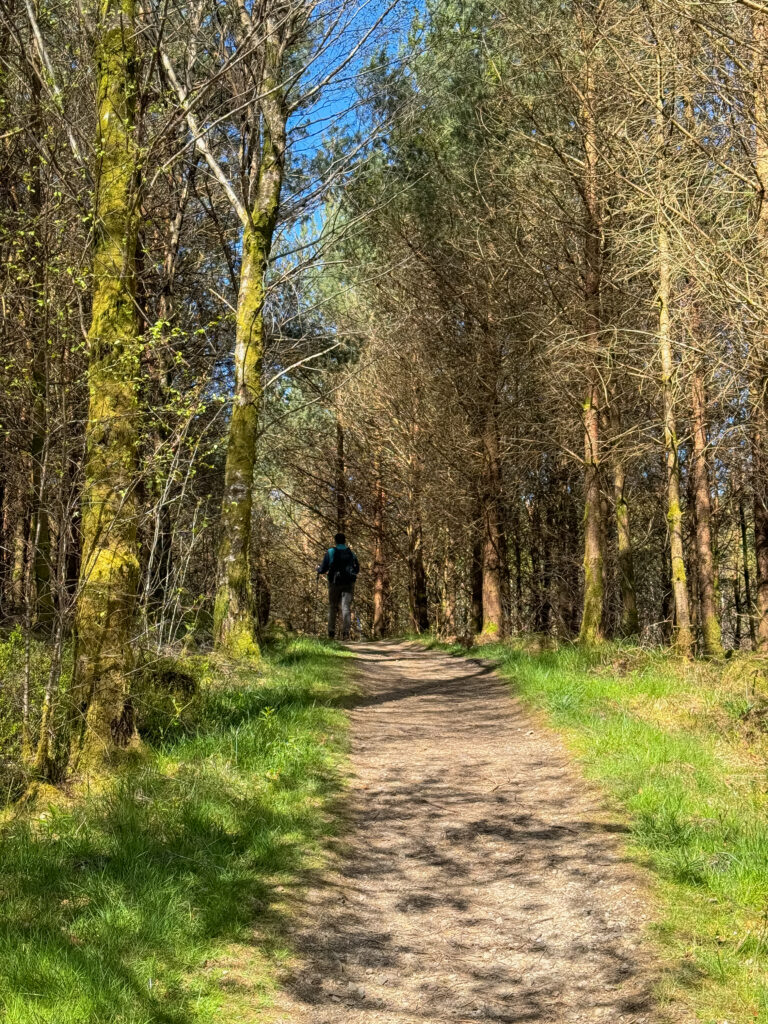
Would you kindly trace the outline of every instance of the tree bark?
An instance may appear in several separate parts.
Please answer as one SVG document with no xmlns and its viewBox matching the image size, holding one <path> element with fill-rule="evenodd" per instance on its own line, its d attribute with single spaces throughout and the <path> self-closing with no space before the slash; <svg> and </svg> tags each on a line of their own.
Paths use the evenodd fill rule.
<svg viewBox="0 0 768 1024">
<path fill-rule="evenodd" d="M 675 616 L 673 644 L 678 653 L 689 658 L 693 651 L 693 636 L 690 623 L 690 614 L 684 551 L 679 454 L 679 446 L 676 427 L 674 383 L 675 375 L 671 333 L 670 308 L 671 286 L 671 266 L 668 234 L 662 211 L 657 226 L 658 260 L 658 303 L 659 309 L 658 332 L 662 378 L 663 417 L 667 487 L 667 520 L 671 561 L 671 579 Z"/>
<path fill-rule="evenodd" d="M 49 517 L 46 505 L 47 421 L 46 286 L 45 269 L 47 264 L 43 218 L 43 189 L 41 152 L 34 148 L 32 158 L 30 199 L 33 222 L 32 234 L 36 247 L 32 257 L 29 315 L 33 394 L 31 426 L 32 498 L 32 518 L 30 530 L 35 588 L 35 618 L 38 624 L 48 628 L 55 616 L 51 584 L 51 551 Z M 30 106 L 32 136 L 39 139 L 43 134 L 39 75 L 33 72 L 30 83 L 31 101 Z"/>
<path fill-rule="evenodd" d="M 752 649 L 756 649 L 756 631 L 754 609 L 751 588 L 751 577 L 748 560 L 748 540 L 746 519 L 743 500 L 739 500 L 739 518 L 743 565 L 743 572 L 745 587 L 745 605 Z"/>
<path fill-rule="evenodd" d="M 501 503 L 502 499 L 502 480 L 495 390 L 486 415 L 483 434 L 483 479 L 481 500 L 483 528 L 482 571 L 482 634 L 485 638 L 502 639 L 506 633 L 506 615 L 509 605 L 509 573 L 506 538 L 503 522 Z"/>
<path fill-rule="evenodd" d="M 344 429 L 340 413 L 336 412 L 336 451 L 335 474 L 336 526 L 337 532 L 346 533 L 346 510 L 347 506 L 346 485 L 345 444 Z"/>
<path fill-rule="evenodd" d="M 372 566 L 373 582 L 373 606 L 372 625 L 373 637 L 378 638 L 386 636 L 389 630 L 389 613 L 388 605 L 389 583 L 384 550 L 385 539 L 384 510 L 386 498 L 383 486 L 380 460 L 377 456 L 373 524 L 373 562 Z"/>
<path fill-rule="evenodd" d="M 265 51 L 264 95 L 261 101 L 263 120 L 262 149 L 254 204 L 244 228 L 235 338 L 235 390 L 229 430 L 221 518 L 221 538 L 217 555 L 218 584 L 214 613 L 214 639 L 216 646 L 236 654 L 259 655 L 253 603 L 250 547 L 254 473 L 258 425 L 262 392 L 261 376 L 264 342 L 265 273 L 278 216 L 284 169 L 286 138 L 286 110 L 279 77 L 282 49 L 277 39 L 275 25 L 269 25 Z"/>
<path fill-rule="evenodd" d="M 698 584 L 701 615 L 701 630 L 705 657 L 718 658 L 723 655 L 721 631 L 717 607 L 712 536 L 712 507 L 707 456 L 706 403 L 704 383 L 701 367 L 697 362 L 692 374 L 692 414 L 693 446 L 692 473 L 694 497 Z"/>
<path fill-rule="evenodd" d="M 668 235 L 662 212 L 657 227 L 658 259 L 658 303 L 659 309 L 658 332 L 662 378 L 663 419 L 667 486 L 667 520 L 671 561 L 671 579 L 675 616 L 673 644 L 678 653 L 690 658 L 693 651 L 693 637 L 691 628 L 686 569 L 684 560 L 683 515 L 681 501 L 679 446 L 676 427 L 674 383 L 675 374 L 671 335 L 670 308 L 671 284 L 671 267 Z"/>
<path fill-rule="evenodd" d="M 755 607 L 757 617 L 756 636 L 757 649 L 768 650 L 768 324 L 764 321 L 768 313 L 764 312 L 753 344 L 751 386 L 754 522 L 756 568 Z M 753 41 L 755 45 L 753 67 L 755 95 L 755 170 L 759 186 L 759 200 L 756 228 L 756 238 L 763 270 L 763 281 L 768 280 L 768 14 L 754 12 L 752 16 Z M 768 305 L 768 286 L 763 283 L 763 306 Z"/>
<path fill-rule="evenodd" d="M 681 481 L 675 405 L 675 365 L 672 340 L 671 316 L 672 268 L 667 216 L 666 125 L 667 109 L 661 51 L 657 45 L 656 139 L 658 148 L 657 159 L 658 171 L 656 221 L 658 340 L 661 369 L 661 381 L 666 479 L 666 507 L 671 565 L 671 582 L 675 613 L 673 645 L 677 652 L 687 658 L 693 655 L 693 635 L 690 622 L 690 611 L 684 555 L 683 516 L 681 500 Z"/>
<path fill-rule="evenodd" d="M 598 362 L 600 347 L 600 325 L 602 230 L 598 191 L 598 156 L 594 78 L 590 58 L 587 58 L 582 115 L 584 154 L 583 200 L 584 204 L 584 332 L 587 367 L 587 386 L 582 413 L 584 437 L 584 585 L 582 617 L 579 641 L 588 646 L 604 640 L 604 558 L 601 522 L 600 461 L 600 380 Z"/>
<path fill-rule="evenodd" d="M 427 585 L 423 554 L 423 530 L 421 510 L 420 470 L 417 457 L 412 456 L 410 469 L 411 479 L 409 490 L 409 506 L 410 510 L 407 531 L 409 583 L 409 600 L 412 629 L 418 633 L 425 633 L 429 628 Z"/>
<path fill-rule="evenodd" d="M 137 236 L 136 169 L 140 159 L 135 139 L 137 73 L 135 0 L 101 0 L 97 42 L 97 111 L 98 121 L 93 310 L 89 338 L 87 449 L 82 514 L 83 554 L 76 624 L 77 640 L 74 692 L 76 718 L 71 747 L 71 766 L 96 767 L 116 749 L 136 740 L 129 695 L 129 681 L 132 664 L 131 637 L 139 574 L 135 489 L 138 436 L 137 375 L 139 356 L 135 261 Z"/>
<path fill-rule="evenodd" d="M 471 627 L 473 634 L 481 633 L 483 622 L 483 538 L 482 523 L 479 511 L 476 519 L 477 523 L 475 537 L 472 548 L 471 575 Z"/>
<path fill-rule="evenodd" d="M 610 406 L 611 427 L 614 439 L 613 464 L 614 508 L 616 523 L 621 602 L 620 633 L 624 638 L 639 635 L 639 622 L 636 598 L 633 545 L 628 503 L 626 497 L 626 477 L 623 458 L 616 447 L 616 439 L 621 435 L 621 413 L 615 395 Z"/>
</svg>

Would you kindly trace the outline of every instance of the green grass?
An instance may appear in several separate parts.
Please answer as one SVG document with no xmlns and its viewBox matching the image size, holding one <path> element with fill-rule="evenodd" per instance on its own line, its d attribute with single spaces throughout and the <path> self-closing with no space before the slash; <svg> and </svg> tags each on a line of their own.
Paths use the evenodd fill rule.
<svg viewBox="0 0 768 1024">
<path fill-rule="evenodd" d="M 41 806 L 6 823 L 0 837 L 0 1019 L 7 1024 L 200 1024 L 210 1021 L 248 1021 L 268 999 L 276 968 L 290 954 L 283 937 L 286 893 L 316 860 L 333 828 L 332 800 L 341 788 L 345 718 L 338 706 L 350 692 L 344 652 L 332 645 L 298 638 L 267 652 L 263 675 L 212 660 L 192 662 L 192 670 L 205 676 L 200 693 L 164 720 L 155 706 L 144 717 L 145 748 L 100 794 Z"/>
<path fill-rule="evenodd" d="M 668 962 L 667 993 L 682 1001 L 702 1024 L 768 1023 L 768 745 L 766 741 L 766 693 L 755 692 L 753 663 L 733 661 L 727 669 L 681 663 L 665 654 L 611 644 L 591 653 L 571 646 L 535 654 L 506 644 L 483 647 L 481 656 L 498 661 L 500 672 L 529 706 L 544 712 L 549 723 L 563 733 L 589 775 L 600 782 L 631 824 L 631 853 L 651 869 L 657 879 L 658 914 L 655 928 Z"/>
</svg>

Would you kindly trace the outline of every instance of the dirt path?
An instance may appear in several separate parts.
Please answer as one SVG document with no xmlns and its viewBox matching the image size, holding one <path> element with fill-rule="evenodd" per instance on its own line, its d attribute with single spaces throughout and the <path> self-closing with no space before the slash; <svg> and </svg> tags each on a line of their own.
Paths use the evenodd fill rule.
<svg viewBox="0 0 768 1024">
<path fill-rule="evenodd" d="M 304 966 L 285 988 L 284 1019 L 303 1024 L 437 1024 L 444 1022 L 660 1022 L 650 995 L 655 979 L 640 933 L 649 908 L 636 872 L 621 856 L 621 825 L 612 824 L 595 795 L 569 764 L 557 739 L 538 727 L 486 666 L 404 645 L 370 644 L 357 647 L 364 697 L 352 713 L 352 829 L 321 883 L 312 888 L 301 907 L 293 938 Z"/>
</svg>

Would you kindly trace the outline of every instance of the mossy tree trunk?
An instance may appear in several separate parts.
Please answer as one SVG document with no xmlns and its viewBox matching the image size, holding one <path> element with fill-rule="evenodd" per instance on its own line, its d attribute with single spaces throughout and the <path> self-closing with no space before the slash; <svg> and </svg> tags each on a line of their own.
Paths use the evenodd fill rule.
<svg viewBox="0 0 768 1024">
<path fill-rule="evenodd" d="M 96 180 L 93 308 L 89 339 L 89 403 L 86 436 L 87 448 L 82 514 L 83 553 L 76 620 L 77 646 L 74 687 L 75 717 L 70 763 L 81 768 L 98 766 L 116 749 L 136 740 L 129 698 L 132 626 L 139 576 L 135 485 L 137 472 L 139 329 L 136 305 L 137 175 L 139 156 L 135 133 L 137 67 L 135 0 L 101 0 L 96 48 L 98 123 Z"/>
<path fill-rule="evenodd" d="M 621 411 L 615 394 L 610 405 L 610 421 L 614 441 L 613 464 L 614 507 L 616 523 L 619 578 L 621 601 L 620 634 L 624 637 L 636 636 L 639 632 L 639 622 L 636 598 L 633 545 L 629 509 L 626 494 L 626 474 L 622 454 L 616 449 L 617 439 L 621 433 Z"/>
<path fill-rule="evenodd" d="M 262 367 L 264 347 L 264 306 L 266 291 L 265 276 L 279 211 L 284 171 L 287 109 L 280 79 L 283 45 L 277 28 L 269 22 L 264 50 L 265 69 L 262 84 L 262 143 L 252 202 L 247 212 L 243 230 L 234 358 L 235 382 L 232 413 L 229 428 L 217 563 L 218 582 L 214 613 L 214 639 L 216 646 L 233 652 L 259 656 L 257 625 L 254 612 L 250 552 L 253 485 L 258 426 L 262 394 Z"/>
<path fill-rule="evenodd" d="M 768 650 L 768 327 L 765 310 L 752 345 L 751 362 L 751 398 L 755 557 L 756 562 L 755 601 L 757 619 L 756 643 L 759 650 Z M 756 238 L 763 270 L 763 303 L 768 305 L 768 14 L 753 12 L 752 19 L 754 50 L 753 70 L 755 87 L 755 170 L 758 182 L 758 202 Z"/>
<path fill-rule="evenodd" d="M 47 628 L 53 621 L 54 607 L 51 583 L 51 543 L 48 510 L 46 505 L 48 445 L 47 441 L 48 419 L 47 368 L 46 235 L 43 214 L 43 184 L 41 151 L 34 149 L 32 159 L 30 197 L 32 224 L 31 236 L 34 240 L 29 295 L 29 343 L 31 351 L 33 398 L 31 417 L 32 503 L 31 539 L 35 589 L 35 618 L 38 624 Z M 34 138 L 42 138 L 44 132 L 41 108 L 40 84 L 42 77 L 36 68 L 30 78 L 30 109 L 31 131 Z"/>
<path fill-rule="evenodd" d="M 658 267 L 658 331 L 661 373 L 664 439 L 667 486 L 667 519 L 671 565 L 671 583 L 674 602 L 674 647 L 682 656 L 690 657 L 693 652 L 693 636 L 691 627 L 687 579 L 684 556 L 683 520 L 679 455 L 675 408 L 675 369 L 671 333 L 670 307 L 671 291 L 671 257 L 664 210 L 660 209 L 657 227 Z"/>
<path fill-rule="evenodd" d="M 712 506 L 709 469 L 707 459 L 706 400 L 701 365 L 697 362 L 692 375 L 692 409 L 693 455 L 691 471 L 694 497 L 698 580 L 701 615 L 701 628 L 704 655 L 711 658 L 720 658 L 723 654 L 721 631 L 717 608 L 712 531 Z"/>
<path fill-rule="evenodd" d="M 604 563 L 600 477 L 600 376 L 599 367 L 601 332 L 600 318 L 602 257 L 602 231 L 598 179 L 598 154 L 594 75 L 591 51 L 587 57 L 581 115 L 584 150 L 584 172 L 582 190 L 584 209 L 584 338 L 587 367 L 587 383 L 582 413 L 584 437 L 584 575 L 583 605 L 579 641 L 589 646 L 604 640 Z M 592 47 L 583 39 L 583 47 Z"/>
<path fill-rule="evenodd" d="M 282 47 L 270 38 L 265 47 L 267 67 L 264 83 L 262 147 L 253 203 L 244 226 L 235 338 L 235 388 L 228 440 L 217 565 L 218 583 L 214 614 L 214 639 L 217 647 L 254 656 L 259 654 L 256 619 L 254 615 L 250 548 L 253 499 L 253 479 L 262 391 L 262 367 L 264 347 L 264 305 L 266 293 L 265 275 L 278 216 L 283 178 L 286 140 L 286 109 L 278 77 Z"/>
<path fill-rule="evenodd" d="M 738 506 L 743 566 L 743 574 L 745 586 L 745 605 L 752 649 L 756 649 L 756 636 L 755 619 L 752 596 L 751 579 L 749 564 L 749 550 L 746 518 L 743 500 L 740 497 Z"/>
<path fill-rule="evenodd" d="M 673 645 L 677 652 L 686 657 L 692 657 L 694 644 L 691 624 L 687 577 L 684 556 L 683 514 L 681 499 L 681 477 L 676 419 L 676 375 L 671 322 L 672 262 L 668 225 L 668 188 L 666 163 L 669 125 L 661 47 L 657 42 L 656 121 L 657 169 L 656 220 L 658 340 L 661 374 L 661 390 L 666 476 L 666 507 L 671 567 L 671 586 L 674 603 L 674 622 Z"/>
</svg>

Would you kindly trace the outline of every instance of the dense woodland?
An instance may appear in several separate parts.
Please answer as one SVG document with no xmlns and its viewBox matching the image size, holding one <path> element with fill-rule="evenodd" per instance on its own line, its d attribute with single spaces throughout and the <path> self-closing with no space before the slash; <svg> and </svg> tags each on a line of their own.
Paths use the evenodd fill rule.
<svg viewBox="0 0 768 1024">
<path fill-rule="evenodd" d="M 295 631 L 320 631 L 325 603 L 314 570 L 336 529 L 345 530 L 363 565 L 354 605 L 360 634 L 380 637 L 414 631 L 480 641 L 530 632 L 591 645 L 613 637 L 672 647 L 684 658 L 768 647 L 768 10 L 756 0 L 720 3 L 602 0 L 407 3 L 348 0 L 195 0 L 157 5 L 148 0 L 0 0 L 0 620 L 26 658 L 24 672 L 6 675 L 0 697 L 12 758 L 52 780 L 138 742 L 130 691 L 143 666 L 190 645 L 255 657 L 270 621 Z M 48 652 L 43 674 L 31 667 L 40 641 Z"/>
</svg>

